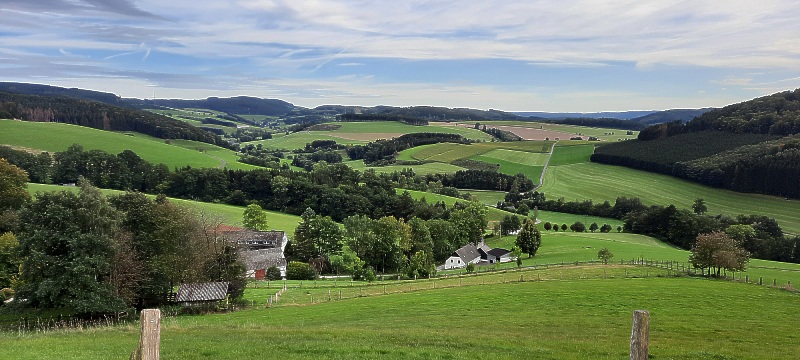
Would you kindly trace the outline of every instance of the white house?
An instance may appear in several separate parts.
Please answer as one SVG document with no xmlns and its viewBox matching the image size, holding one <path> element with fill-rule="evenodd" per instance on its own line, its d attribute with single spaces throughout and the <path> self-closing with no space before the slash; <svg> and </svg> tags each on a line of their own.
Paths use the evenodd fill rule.
<svg viewBox="0 0 800 360">
<path fill-rule="evenodd" d="M 471 263 L 475 264 L 481 261 L 481 255 L 476 247 L 472 244 L 468 244 L 456 250 L 445 262 L 444 269 L 462 268 L 466 266 Z"/>
<path fill-rule="evenodd" d="M 219 230 L 226 233 L 228 238 L 239 246 L 241 259 L 246 268 L 246 275 L 249 277 L 262 277 L 266 269 L 275 266 L 280 270 L 282 276 L 286 277 L 286 269 L 287 263 L 284 253 L 285 248 L 288 242 L 288 237 L 284 231 L 257 231 L 233 227 L 223 226 Z"/>
</svg>

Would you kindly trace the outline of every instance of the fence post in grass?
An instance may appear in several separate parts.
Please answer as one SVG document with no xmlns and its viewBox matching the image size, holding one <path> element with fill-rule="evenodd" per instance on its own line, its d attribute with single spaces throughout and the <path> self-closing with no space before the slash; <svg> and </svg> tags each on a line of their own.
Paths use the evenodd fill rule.
<svg viewBox="0 0 800 360">
<path fill-rule="evenodd" d="M 749 275 L 746 275 L 746 277 L 745 282 L 748 283 L 749 283 Z"/>
<path fill-rule="evenodd" d="M 140 317 L 141 328 L 139 345 L 136 350 L 132 353 L 130 358 L 136 360 L 158 360 L 160 357 L 160 327 L 161 315 L 159 309 L 146 309 L 141 312 Z"/>
<path fill-rule="evenodd" d="M 331 292 L 332 291 L 328 290 L 328 301 L 331 301 Z"/>
<path fill-rule="evenodd" d="M 777 286 L 777 281 L 774 277 L 773 282 L 773 287 Z"/>
<path fill-rule="evenodd" d="M 630 360 L 648 360 L 649 344 L 649 322 L 650 316 L 648 311 L 644 310 L 636 310 L 633 312 L 632 329 L 630 343 Z"/>
</svg>

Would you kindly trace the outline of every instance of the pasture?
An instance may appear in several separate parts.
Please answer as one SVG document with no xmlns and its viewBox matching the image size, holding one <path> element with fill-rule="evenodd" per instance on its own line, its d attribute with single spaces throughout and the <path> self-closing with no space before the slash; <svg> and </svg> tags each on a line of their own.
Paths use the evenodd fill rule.
<svg viewBox="0 0 800 360">
<path fill-rule="evenodd" d="M 67 124 L 28 122 L 9 120 L 0 120 L 0 144 L 37 151 L 57 152 L 65 150 L 74 143 L 79 143 L 87 150 L 97 149 L 116 154 L 128 149 L 133 151 L 143 159 L 155 164 L 164 163 L 170 168 L 188 166 L 206 168 L 227 166 L 236 169 L 252 168 L 252 166 L 228 160 L 234 159 L 234 152 L 214 145 L 178 140 L 164 140 L 133 132 L 120 133 L 107 131 Z M 183 147 L 189 144 L 203 148 L 203 152 Z"/>
<path fill-rule="evenodd" d="M 628 355 L 632 310 L 643 309 L 651 311 L 650 353 L 653 358 L 710 359 L 786 359 L 800 356 L 795 327 L 800 318 L 800 302 L 796 293 L 765 287 L 696 278 L 622 278 L 622 268 L 608 266 L 613 278 L 603 279 L 602 274 L 590 273 L 590 279 L 580 277 L 593 269 L 563 268 L 525 272 L 526 278 L 533 279 L 539 272 L 543 281 L 512 282 L 517 276 L 513 273 L 499 284 L 499 274 L 468 277 L 469 285 L 457 286 L 459 279 L 453 277 L 448 288 L 399 292 L 405 287 L 433 285 L 427 280 L 396 285 L 389 295 L 380 295 L 381 286 L 361 287 L 373 291 L 373 296 L 327 301 L 326 290 L 290 288 L 283 298 L 309 304 L 311 296 L 316 295 L 316 304 L 303 306 L 281 305 L 270 308 L 256 307 L 232 313 L 200 316 L 168 317 L 162 323 L 161 351 L 164 358 L 260 359 L 267 354 L 284 359 L 357 358 L 466 358 L 480 352 L 490 352 L 494 358 L 509 359 L 620 359 Z M 11 358 L 104 359 L 127 357 L 138 341 L 138 326 L 132 324 L 105 328 L 61 331 L 43 334 L 0 333 L 4 356 Z M 480 319 L 488 315 L 497 320 L 484 327 Z M 271 291 L 249 288 L 247 292 Z"/>
<path fill-rule="evenodd" d="M 400 171 L 404 169 L 412 168 L 415 174 L 423 175 L 437 173 L 452 173 L 460 170 L 464 170 L 464 168 L 455 165 L 444 163 L 427 163 L 419 165 L 399 165 L 377 166 L 366 166 L 362 160 L 352 160 L 350 161 L 344 161 L 343 163 L 358 171 L 373 170 L 380 173 L 391 173 L 396 171 Z"/>
<path fill-rule="evenodd" d="M 709 214 L 726 214 L 732 216 L 740 214 L 757 214 L 770 216 L 776 219 L 785 232 L 793 234 L 800 234 L 800 200 L 787 200 L 778 197 L 756 194 L 735 192 L 706 186 L 668 176 L 622 167 L 587 162 L 583 163 L 559 166 L 550 166 L 545 174 L 543 186 L 538 190 L 545 193 L 548 199 L 563 197 L 568 201 L 592 199 L 596 204 L 607 200 L 613 203 L 618 196 L 638 197 L 646 204 L 674 205 L 683 209 L 690 209 L 694 200 L 702 197 L 707 205 Z"/>
<path fill-rule="evenodd" d="M 560 141 L 553 149 L 553 153 L 550 159 L 549 166 L 565 165 L 577 163 L 581 163 L 590 161 L 590 157 L 594 152 L 594 144 L 583 144 L 579 145 L 563 144 Z"/>
</svg>

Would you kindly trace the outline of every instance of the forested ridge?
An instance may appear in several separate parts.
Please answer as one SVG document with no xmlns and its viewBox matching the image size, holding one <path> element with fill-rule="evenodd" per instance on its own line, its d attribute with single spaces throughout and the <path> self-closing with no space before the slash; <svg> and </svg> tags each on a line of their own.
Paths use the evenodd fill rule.
<svg viewBox="0 0 800 360">
<path fill-rule="evenodd" d="M 42 96 L 0 92 L 0 118 L 18 119 L 37 122 L 59 122 L 105 130 L 122 131 L 134 131 L 160 138 L 171 139 L 185 139 L 226 146 L 227 142 L 212 134 L 187 123 L 164 116 L 143 111 L 120 107 L 98 102 L 59 96 Z"/>
<path fill-rule="evenodd" d="M 712 186 L 743 192 L 752 192 L 796 198 L 800 198 L 800 152 L 798 148 L 800 129 L 800 89 L 771 95 L 709 111 L 684 124 L 677 122 L 658 124 L 642 130 L 637 140 L 610 144 L 599 147 L 591 159 L 597 162 L 624 166 L 671 175 Z"/>
</svg>

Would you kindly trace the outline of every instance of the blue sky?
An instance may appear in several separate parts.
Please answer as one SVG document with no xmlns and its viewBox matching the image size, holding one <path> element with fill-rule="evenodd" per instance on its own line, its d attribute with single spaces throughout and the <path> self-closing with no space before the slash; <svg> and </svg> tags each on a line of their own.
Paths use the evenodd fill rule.
<svg viewBox="0 0 800 360">
<path fill-rule="evenodd" d="M 790 1 L 491 1 L 243 0 L 0 0 L 0 80 L 39 83 L 112 92 L 127 97 L 192 98 L 245 95 L 281 99 L 309 108 L 323 104 L 468 107 L 514 111 L 587 112 L 721 106 L 800 86 L 800 6 Z"/>
</svg>

